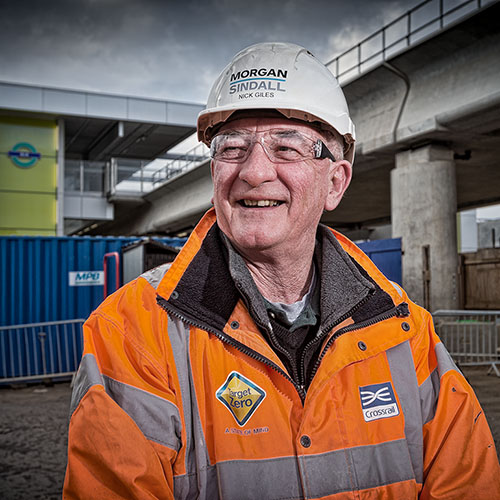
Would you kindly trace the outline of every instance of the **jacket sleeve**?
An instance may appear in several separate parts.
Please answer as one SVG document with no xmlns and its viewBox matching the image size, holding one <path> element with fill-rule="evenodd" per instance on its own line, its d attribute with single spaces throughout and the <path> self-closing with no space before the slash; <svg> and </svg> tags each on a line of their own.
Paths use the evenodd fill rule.
<svg viewBox="0 0 500 500">
<path fill-rule="evenodd" d="M 500 469 L 494 442 L 487 421 L 473 390 L 456 366 L 448 352 L 435 333 L 431 316 L 426 312 L 422 341 L 423 347 L 413 352 L 416 357 L 417 371 L 425 369 L 433 380 L 432 401 L 422 402 L 426 408 L 423 429 L 424 454 L 423 458 L 424 474 L 423 488 L 420 495 L 420 500 L 454 499 L 469 500 L 500 498 Z"/>
<path fill-rule="evenodd" d="M 167 363 L 161 357 L 162 348 L 154 339 L 155 319 L 142 299 L 139 303 L 145 306 L 141 312 L 133 302 L 133 294 L 126 290 L 118 292 L 93 313 L 84 326 L 84 354 L 74 383 L 68 439 L 68 461 L 63 493 L 63 499 L 101 499 L 135 498 L 146 499 L 173 499 L 173 467 L 181 445 L 182 423 L 174 391 L 170 387 L 172 376 L 168 372 Z M 165 326 L 156 324 L 156 329 Z"/>
</svg>

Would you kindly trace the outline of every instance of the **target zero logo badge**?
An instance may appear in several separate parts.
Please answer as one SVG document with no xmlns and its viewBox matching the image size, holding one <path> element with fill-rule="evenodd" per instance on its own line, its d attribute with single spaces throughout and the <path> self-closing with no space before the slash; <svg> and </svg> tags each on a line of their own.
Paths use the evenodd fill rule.
<svg viewBox="0 0 500 500">
<path fill-rule="evenodd" d="M 266 396 L 265 391 L 256 384 L 238 372 L 234 371 L 228 375 L 226 380 L 216 392 L 216 397 L 230 412 L 240 427 L 244 426 L 262 402 Z"/>
<path fill-rule="evenodd" d="M 41 158 L 41 154 L 36 151 L 35 147 L 28 143 L 24 142 L 20 142 L 15 145 L 8 153 L 8 155 L 16 166 L 23 168 L 29 168 L 34 166 L 37 161 Z"/>
</svg>

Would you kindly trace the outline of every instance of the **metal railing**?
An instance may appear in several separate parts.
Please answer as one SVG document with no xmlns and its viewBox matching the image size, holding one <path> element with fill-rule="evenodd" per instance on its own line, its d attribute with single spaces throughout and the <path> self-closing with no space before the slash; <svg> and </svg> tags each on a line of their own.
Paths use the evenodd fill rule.
<svg viewBox="0 0 500 500">
<path fill-rule="evenodd" d="M 153 171 L 150 166 L 151 161 L 141 160 L 136 160 L 117 158 L 113 157 L 109 165 L 108 174 L 106 184 L 106 192 L 111 194 L 122 193 L 132 193 L 141 194 L 150 192 L 153 188 L 152 182 L 153 180 L 152 175 Z"/>
<path fill-rule="evenodd" d="M 155 189 L 168 180 L 184 172 L 201 164 L 209 159 L 209 150 L 202 142 L 185 153 L 178 156 L 159 167 L 150 161 L 142 161 L 119 158 L 112 158 L 108 166 L 106 180 L 106 192 L 112 195 L 121 193 L 142 195 Z"/>
<path fill-rule="evenodd" d="M 164 166 L 153 173 L 153 185 L 155 189 L 157 187 L 171 178 L 176 176 L 207 161 L 210 157 L 210 152 L 206 145 L 202 143 L 199 143 L 185 154 L 178 158 L 170 161 Z"/>
<path fill-rule="evenodd" d="M 384 61 L 395 54 L 407 48 L 432 34 L 436 33 L 455 21 L 469 14 L 482 8 L 488 4 L 495 3 L 495 0 L 468 0 L 457 3 L 457 0 L 426 0 L 411 9 L 393 21 L 372 34 L 351 48 L 326 63 L 329 68 L 341 83 L 345 83 Z"/>
<path fill-rule="evenodd" d="M 77 370 L 83 350 L 82 325 L 85 319 L 76 319 L 74 320 L 60 321 L 4 326 L 0 327 L 0 383 L 7 383 L 49 379 L 64 377 L 71 377 Z"/>
<path fill-rule="evenodd" d="M 461 366 L 490 366 L 488 373 L 493 371 L 500 377 L 499 365 L 500 367 L 500 311 L 487 311 L 479 310 L 475 311 L 455 310 L 437 310 L 433 315 L 435 330 L 455 361 Z"/>
</svg>

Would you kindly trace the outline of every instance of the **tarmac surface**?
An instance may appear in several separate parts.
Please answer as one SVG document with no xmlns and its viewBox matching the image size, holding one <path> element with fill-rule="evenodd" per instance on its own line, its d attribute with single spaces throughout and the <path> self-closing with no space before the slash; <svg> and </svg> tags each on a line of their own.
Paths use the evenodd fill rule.
<svg viewBox="0 0 500 500">
<path fill-rule="evenodd" d="M 71 392 L 70 383 L 57 383 L 52 386 L 25 386 L 18 388 L 0 387 L 0 499 L 5 500 L 45 500 L 60 499 L 66 464 L 67 450 L 67 429 Z M 500 448 L 500 377 L 486 375 L 487 367 L 464 369 L 464 373 L 474 388 L 490 424 L 498 452 Z"/>
</svg>

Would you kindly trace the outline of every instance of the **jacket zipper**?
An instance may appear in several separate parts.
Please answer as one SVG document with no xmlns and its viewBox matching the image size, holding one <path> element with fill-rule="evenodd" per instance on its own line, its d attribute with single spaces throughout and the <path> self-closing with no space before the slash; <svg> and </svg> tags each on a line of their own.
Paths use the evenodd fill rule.
<svg viewBox="0 0 500 500">
<path fill-rule="evenodd" d="M 300 377 L 301 387 L 305 388 L 306 384 L 305 375 L 305 357 L 307 350 L 311 347 L 318 341 L 323 338 L 323 336 L 333 329 L 336 326 L 344 321 L 348 318 L 352 316 L 358 309 L 368 301 L 371 296 L 371 293 L 369 293 L 356 304 L 347 312 L 327 327 L 323 328 L 319 335 L 318 335 L 307 344 L 302 351 L 299 369 L 300 369 Z M 313 376 L 317 369 L 315 363 L 311 377 L 311 381 Z"/>
<path fill-rule="evenodd" d="M 272 326 L 270 322 L 267 324 L 262 323 L 259 316 L 256 311 L 253 307 L 251 302 L 242 291 L 242 290 L 239 285 L 240 292 L 244 298 L 247 307 L 249 311 L 250 315 L 255 321 L 256 325 L 267 332 L 272 344 L 271 346 L 276 352 L 276 350 L 282 353 L 287 359 L 294 371 L 295 380 L 300 380 L 297 372 L 298 368 L 294 363 L 288 351 L 281 346 L 277 340 Z M 294 385 L 303 389 L 302 385 L 297 386 L 295 383 Z M 302 395 L 299 391 L 299 394 L 302 399 Z"/>
<path fill-rule="evenodd" d="M 305 400 L 305 391 L 303 387 L 295 383 L 295 381 L 284 371 L 277 365 L 264 356 L 243 344 L 221 331 L 213 328 L 206 324 L 194 320 L 183 315 L 174 309 L 172 305 L 168 303 L 163 297 L 157 297 L 157 302 L 167 313 L 180 319 L 185 323 L 204 330 L 213 334 L 220 340 L 228 344 L 237 349 L 241 352 L 256 360 L 261 362 L 273 369 L 290 381 L 297 391 L 300 397 L 302 402 Z"/>
<path fill-rule="evenodd" d="M 290 381 L 297 391 L 303 404 L 305 400 L 306 394 L 304 378 L 304 357 L 305 348 L 301 358 L 302 383 L 298 384 L 284 371 L 277 365 L 264 356 L 236 340 L 219 330 L 213 328 L 202 322 L 198 322 L 181 314 L 172 307 L 166 300 L 161 297 L 157 297 L 157 303 L 168 313 L 193 326 L 204 330 L 213 334 L 220 340 L 227 343 L 241 352 L 273 369 Z M 328 341 L 316 362 L 311 373 L 311 381 L 327 351 L 338 337 L 345 333 L 367 327 L 395 316 L 398 317 L 407 317 L 409 314 L 409 308 L 407 303 L 402 303 L 388 311 L 356 325 L 349 325 L 336 332 Z M 349 317 L 369 299 L 369 294 L 339 319 L 338 319 L 328 328 L 323 329 L 321 336 Z M 306 344 L 307 348 L 315 339 Z"/>
<path fill-rule="evenodd" d="M 330 348 L 334 341 L 342 335 L 346 333 L 358 330 L 375 324 L 390 318 L 395 317 L 401 318 L 409 316 L 409 307 L 407 303 L 403 302 L 397 306 L 366 321 L 344 327 L 339 330 L 329 339 L 316 362 L 311 373 L 311 380 L 312 380 L 319 367 L 320 364 L 328 349 Z M 337 321 L 336 324 L 338 324 L 342 321 Z M 348 318 L 344 318 L 343 321 Z M 359 307 L 359 303 L 357 308 Z"/>
</svg>

